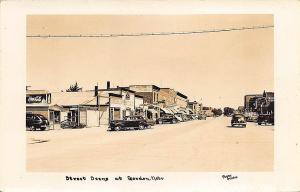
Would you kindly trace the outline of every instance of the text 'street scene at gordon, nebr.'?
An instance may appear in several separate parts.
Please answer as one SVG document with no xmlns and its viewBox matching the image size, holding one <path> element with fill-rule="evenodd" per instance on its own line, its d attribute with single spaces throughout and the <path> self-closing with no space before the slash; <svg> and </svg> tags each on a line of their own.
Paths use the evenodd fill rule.
<svg viewBox="0 0 300 192">
<path fill-rule="evenodd" d="M 80 172 L 95 171 L 99 172 L 120 171 L 146 172 L 221 171 L 273 171 L 274 151 L 274 115 L 273 32 L 274 28 L 273 15 L 242 14 L 240 15 L 31 15 L 27 16 L 27 70 L 26 93 L 26 170 L 30 172 Z"/>
</svg>

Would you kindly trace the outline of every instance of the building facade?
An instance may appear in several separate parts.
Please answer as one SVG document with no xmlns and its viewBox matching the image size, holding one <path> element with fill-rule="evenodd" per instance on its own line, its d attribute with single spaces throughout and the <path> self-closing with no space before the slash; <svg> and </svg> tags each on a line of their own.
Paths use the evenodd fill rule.
<svg viewBox="0 0 300 192">
<path fill-rule="evenodd" d="M 154 85 L 130 85 L 128 88 L 129 90 L 134 91 L 136 95 L 141 96 L 142 96 L 144 100 L 144 104 L 157 104 L 158 102 L 158 96 L 160 88 L 158 86 Z"/>
<path fill-rule="evenodd" d="M 268 92 L 264 91 L 263 94 L 259 94 L 247 95 L 244 97 L 244 105 L 245 111 L 251 112 L 264 113 L 274 113 L 274 92 Z"/>
<path fill-rule="evenodd" d="M 262 98 L 262 94 L 252 94 L 248 95 L 245 95 L 244 98 L 244 110 L 247 111 L 252 111 L 256 108 L 255 103 L 256 99 L 258 98 Z"/>
<path fill-rule="evenodd" d="M 162 105 L 162 107 L 164 107 L 171 106 L 176 104 L 176 97 L 177 93 L 174 89 L 168 88 L 161 88 L 158 95 L 158 99 L 159 101 Z"/>
<path fill-rule="evenodd" d="M 201 112 L 202 106 L 203 105 L 197 102 L 198 101 L 194 101 L 192 102 L 188 102 L 188 108 L 192 110 L 193 112 L 193 114 L 199 115 Z"/>
<path fill-rule="evenodd" d="M 179 92 L 176 92 L 175 104 L 180 107 L 183 108 L 187 108 L 188 102 L 188 97 L 185 95 Z"/>
<path fill-rule="evenodd" d="M 45 117 L 50 121 L 50 112 L 51 98 L 51 94 L 49 91 L 45 90 L 26 90 L 26 113 L 30 113 L 43 115 Z"/>
</svg>

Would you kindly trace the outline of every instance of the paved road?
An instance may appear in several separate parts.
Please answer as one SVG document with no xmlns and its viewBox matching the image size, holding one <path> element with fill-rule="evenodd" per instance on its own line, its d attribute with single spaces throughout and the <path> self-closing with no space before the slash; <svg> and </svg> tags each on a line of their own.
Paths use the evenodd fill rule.
<svg viewBox="0 0 300 192">
<path fill-rule="evenodd" d="M 230 118 L 225 117 L 211 118 L 205 121 L 198 120 L 171 125 L 159 125 L 155 126 L 151 129 L 144 130 L 112 132 L 107 132 L 105 127 L 79 129 L 57 130 L 41 132 L 39 131 L 27 131 L 27 171 L 77 172 L 94 171 L 100 172 L 105 171 L 152 171 L 157 172 L 161 171 L 165 172 L 172 171 L 272 171 L 273 167 L 273 126 L 259 126 L 254 123 L 248 123 L 247 128 L 232 128 L 227 126 L 230 124 Z"/>
</svg>

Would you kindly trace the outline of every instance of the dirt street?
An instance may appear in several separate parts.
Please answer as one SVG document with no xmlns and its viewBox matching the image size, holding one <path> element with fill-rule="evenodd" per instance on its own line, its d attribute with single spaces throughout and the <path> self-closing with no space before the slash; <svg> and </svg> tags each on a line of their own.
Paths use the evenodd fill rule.
<svg viewBox="0 0 300 192">
<path fill-rule="evenodd" d="M 71 171 L 76 172 L 94 171 L 98 172 L 107 171 L 130 171 L 134 172 L 151 171 L 155 172 L 190 171 L 272 171 L 273 167 L 273 132 L 274 126 L 259 126 L 254 123 L 248 123 L 246 128 L 233 128 L 229 127 L 231 118 L 223 117 L 204 119 L 175 124 L 157 125 L 151 129 L 143 130 L 112 132 L 106 131 L 107 127 L 101 127 L 78 129 L 66 129 L 46 131 L 27 131 L 27 171 L 67 172 Z"/>
</svg>

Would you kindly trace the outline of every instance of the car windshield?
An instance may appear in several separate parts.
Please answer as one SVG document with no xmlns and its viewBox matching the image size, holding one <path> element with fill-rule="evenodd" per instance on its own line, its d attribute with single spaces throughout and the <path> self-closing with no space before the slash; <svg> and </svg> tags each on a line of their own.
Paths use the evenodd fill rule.
<svg viewBox="0 0 300 192">
<path fill-rule="evenodd" d="M 243 120 L 244 116 L 242 115 L 234 115 L 233 118 L 238 119 L 238 118 L 242 118 Z"/>
<path fill-rule="evenodd" d="M 46 118 L 45 117 L 41 115 L 37 115 L 37 117 L 41 118 L 42 120 L 46 120 Z"/>
</svg>

